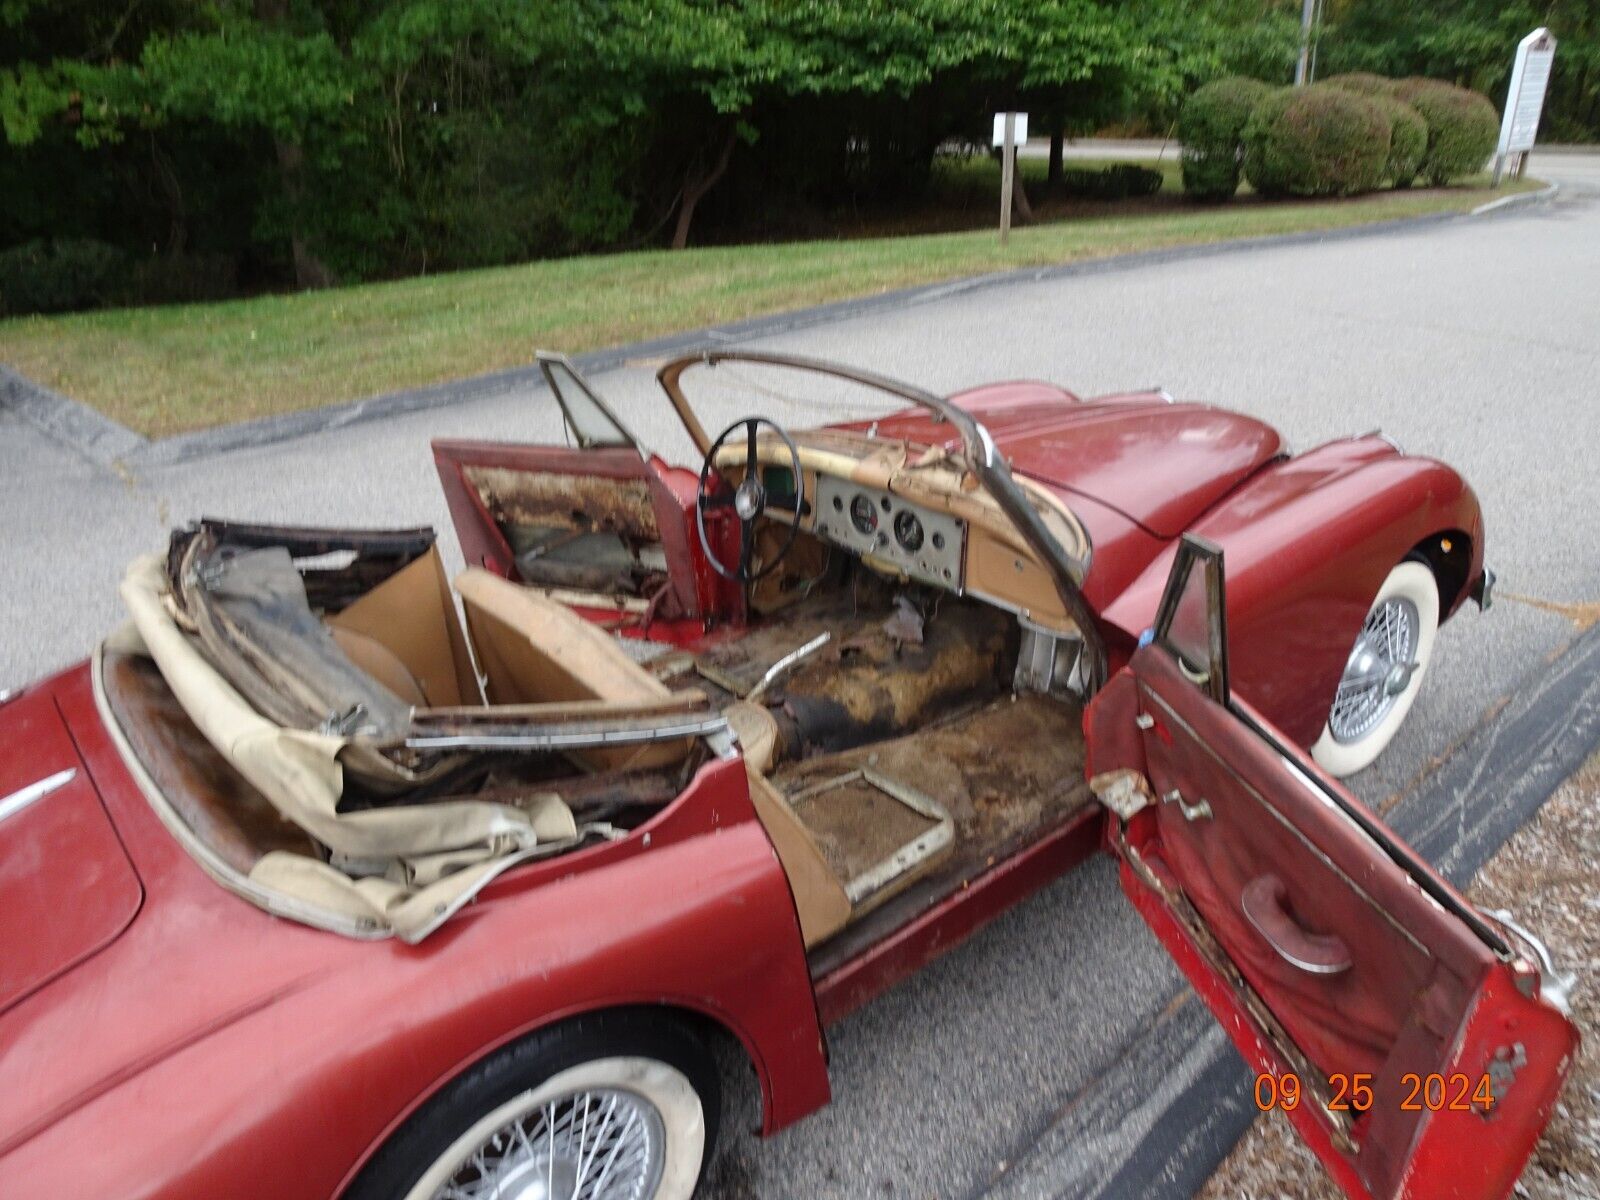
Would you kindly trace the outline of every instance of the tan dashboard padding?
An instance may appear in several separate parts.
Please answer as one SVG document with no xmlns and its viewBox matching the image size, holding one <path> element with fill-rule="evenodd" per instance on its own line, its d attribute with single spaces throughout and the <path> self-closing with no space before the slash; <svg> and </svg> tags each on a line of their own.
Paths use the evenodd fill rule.
<svg viewBox="0 0 1600 1200">
<path fill-rule="evenodd" d="M 785 871 L 794 898 L 805 947 L 810 949 L 835 934 L 849 922 L 852 906 L 843 886 L 829 867 L 804 827 L 779 791 L 762 775 L 750 769 L 747 773 L 752 802 Z"/>
<path fill-rule="evenodd" d="M 561 604 L 528 587 L 508 581 L 480 568 L 469 568 L 456 578 L 471 639 L 484 678 L 488 703 L 498 705 L 593 700 L 633 703 L 671 696 L 670 690 L 620 649 L 610 635 Z M 688 740 L 623 749 L 587 751 L 577 756 L 596 769 L 626 769 L 667 765 L 681 760 L 689 748 Z"/>
</svg>

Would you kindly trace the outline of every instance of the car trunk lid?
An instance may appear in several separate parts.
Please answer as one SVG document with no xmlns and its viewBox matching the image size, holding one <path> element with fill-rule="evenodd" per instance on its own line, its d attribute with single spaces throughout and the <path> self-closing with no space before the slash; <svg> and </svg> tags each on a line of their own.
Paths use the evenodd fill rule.
<svg viewBox="0 0 1600 1200">
<path fill-rule="evenodd" d="M 0 745 L 7 751 L 0 761 L 0 963 L 0 1012 L 8 1008 L 110 944 L 130 925 L 143 899 L 142 886 L 91 781 L 56 706 L 47 691 L 32 691 L 0 708 Z"/>
</svg>

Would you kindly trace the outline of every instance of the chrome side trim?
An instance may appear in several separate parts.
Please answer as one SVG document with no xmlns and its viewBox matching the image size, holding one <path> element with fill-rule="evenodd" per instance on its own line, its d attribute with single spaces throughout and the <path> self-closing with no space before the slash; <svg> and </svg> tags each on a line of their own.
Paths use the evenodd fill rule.
<svg viewBox="0 0 1600 1200">
<path fill-rule="evenodd" d="M 16 791 L 0 800 L 0 821 L 6 820 L 69 783 L 77 774 L 76 768 L 68 768 Z"/>
</svg>

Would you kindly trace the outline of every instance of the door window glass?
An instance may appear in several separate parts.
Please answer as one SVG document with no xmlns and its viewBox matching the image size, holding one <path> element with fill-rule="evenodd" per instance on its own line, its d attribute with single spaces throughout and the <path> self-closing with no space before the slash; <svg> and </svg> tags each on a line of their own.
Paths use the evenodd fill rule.
<svg viewBox="0 0 1600 1200">
<path fill-rule="evenodd" d="M 1220 547 L 1193 535 L 1184 535 L 1158 611 L 1154 639 L 1176 657 L 1185 675 L 1198 685 L 1206 688 L 1217 702 L 1226 703 L 1228 698 L 1223 560 Z"/>
</svg>

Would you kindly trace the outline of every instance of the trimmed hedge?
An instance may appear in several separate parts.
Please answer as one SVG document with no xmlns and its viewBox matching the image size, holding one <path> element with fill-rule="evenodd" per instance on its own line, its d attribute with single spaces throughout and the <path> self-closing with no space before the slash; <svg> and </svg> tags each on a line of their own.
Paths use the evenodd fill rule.
<svg viewBox="0 0 1600 1200">
<path fill-rule="evenodd" d="M 1384 169 L 1384 179 L 1396 188 L 1408 188 L 1420 172 L 1427 153 L 1429 137 L 1429 124 L 1415 108 L 1388 95 L 1371 95 L 1367 97 L 1382 110 L 1390 125 L 1390 142 Z"/>
<path fill-rule="evenodd" d="M 1340 88 L 1368 96 L 1391 98 L 1395 97 L 1396 81 L 1383 76 L 1367 72 L 1353 72 L 1329 77 L 1321 82 L 1323 86 Z"/>
<path fill-rule="evenodd" d="M 1416 94 L 1423 89 L 1438 85 L 1443 81 L 1421 76 L 1413 76 L 1394 81 L 1392 85 L 1393 93 L 1397 98 L 1407 103 L 1411 103 Z"/>
<path fill-rule="evenodd" d="M 1256 190 L 1266 196 L 1297 195 L 1301 196 L 1348 195 L 1374 189 L 1383 180 L 1390 142 L 1389 118 L 1373 99 L 1341 88 L 1317 86 L 1276 91 L 1263 99 L 1252 112 L 1244 131 L 1246 177 Z"/>
<path fill-rule="evenodd" d="M 1180 113 L 1177 130 L 1183 149 L 1181 167 L 1185 193 L 1197 199 L 1218 200 L 1230 198 L 1238 188 L 1243 145 L 1242 133 L 1256 105 L 1274 89 L 1259 81 L 1239 76 L 1217 80 L 1194 91 Z"/>
<path fill-rule="evenodd" d="M 1101 200 L 1116 200 L 1153 195 L 1161 189 L 1164 175 L 1158 170 L 1125 163 L 1112 165 L 1101 169 L 1073 168 L 1063 171 L 1060 185 L 1062 193 L 1073 197 Z"/>
<path fill-rule="evenodd" d="M 1427 149 L 1421 168 L 1422 173 L 1433 185 L 1440 186 L 1481 171 L 1498 144 L 1499 117 L 1493 104 L 1481 94 L 1445 83 L 1435 83 L 1413 89 L 1408 101 L 1421 115 L 1428 127 Z"/>
</svg>

